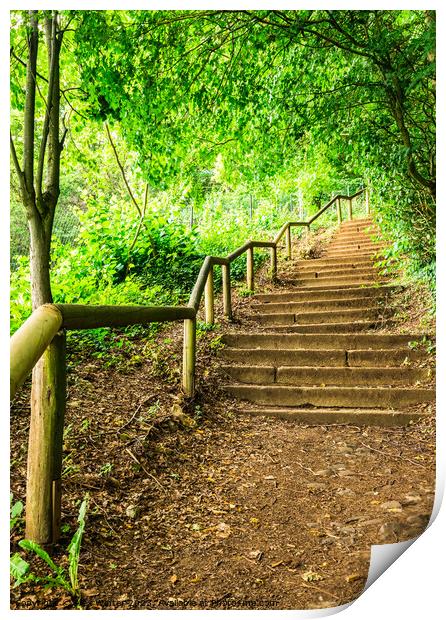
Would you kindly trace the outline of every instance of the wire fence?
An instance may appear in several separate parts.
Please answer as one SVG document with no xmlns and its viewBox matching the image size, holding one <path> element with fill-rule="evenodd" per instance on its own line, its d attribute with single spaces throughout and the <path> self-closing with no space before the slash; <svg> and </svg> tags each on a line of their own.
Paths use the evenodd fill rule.
<svg viewBox="0 0 446 620">
<path fill-rule="evenodd" d="M 252 193 L 247 193 L 243 195 L 233 193 L 221 194 L 197 208 L 193 203 L 184 206 L 179 210 L 175 207 L 176 218 L 185 226 L 195 230 L 205 223 L 211 223 L 217 211 L 227 217 L 248 223 L 265 218 L 267 214 L 272 212 L 284 218 L 289 214 L 300 220 L 305 220 L 311 214 L 309 209 L 304 205 L 304 198 L 301 191 L 287 194 L 283 193 L 272 199 L 267 200 Z M 61 243 L 75 247 L 78 243 L 81 224 L 79 217 L 78 205 L 62 204 L 56 210 L 53 230 L 53 234 Z M 21 257 L 29 255 L 29 233 L 23 209 L 19 205 L 14 205 L 11 211 L 10 226 L 10 259 L 11 269 L 15 269 Z M 362 179 L 356 179 L 347 185 L 341 185 L 335 188 L 330 196 L 320 195 L 313 206 L 315 211 L 337 194 L 351 194 L 361 188 L 363 184 Z M 364 199 L 362 195 L 358 200 L 357 211 L 365 210 Z"/>
</svg>

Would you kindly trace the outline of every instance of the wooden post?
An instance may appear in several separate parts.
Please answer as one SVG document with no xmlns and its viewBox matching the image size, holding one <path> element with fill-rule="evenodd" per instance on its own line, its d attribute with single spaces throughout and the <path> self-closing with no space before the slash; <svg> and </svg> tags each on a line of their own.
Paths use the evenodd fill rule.
<svg viewBox="0 0 446 620">
<path fill-rule="evenodd" d="M 337 203 L 337 208 L 338 224 L 341 225 L 342 221 L 342 215 L 341 202 L 341 198 L 338 198 Z"/>
<path fill-rule="evenodd" d="M 65 332 L 59 332 L 47 348 L 34 368 L 31 397 L 31 415 L 29 435 L 26 510 L 26 537 L 44 546 L 48 547 L 59 539 L 60 531 L 62 451 L 63 429 L 66 400 Z"/>
<path fill-rule="evenodd" d="M 286 230 L 286 249 L 287 259 L 291 261 L 292 255 L 291 234 L 291 228 L 289 225 Z"/>
<path fill-rule="evenodd" d="M 310 224 L 306 224 L 306 236 L 309 237 L 310 233 Z"/>
<path fill-rule="evenodd" d="M 353 219 L 352 206 L 352 198 L 349 198 L 348 212 L 348 216 L 349 220 L 351 220 Z"/>
<path fill-rule="evenodd" d="M 195 370 L 196 348 L 196 318 L 184 320 L 183 360 L 183 391 L 187 397 L 193 397 L 195 388 Z"/>
<path fill-rule="evenodd" d="M 254 291 L 254 252 L 252 247 L 247 248 L 247 287 L 249 291 Z"/>
<path fill-rule="evenodd" d="M 277 277 L 277 247 L 275 246 L 270 248 L 271 254 L 271 278 L 273 282 L 276 281 Z"/>
<path fill-rule="evenodd" d="M 366 211 L 366 215 L 369 216 L 370 214 L 370 203 L 369 194 L 369 190 L 370 189 L 366 188 L 365 193 Z"/>
<path fill-rule="evenodd" d="M 211 265 L 207 278 L 205 288 L 205 320 L 207 324 L 212 325 L 214 324 L 214 291 L 213 272 L 213 268 Z"/>
<path fill-rule="evenodd" d="M 230 264 L 226 265 L 222 265 L 222 276 L 223 298 L 223 309 L 224 315 L 228 320 L 232 320 L 232 312 L 231 293 L 230 270 Z"/>
</svg>

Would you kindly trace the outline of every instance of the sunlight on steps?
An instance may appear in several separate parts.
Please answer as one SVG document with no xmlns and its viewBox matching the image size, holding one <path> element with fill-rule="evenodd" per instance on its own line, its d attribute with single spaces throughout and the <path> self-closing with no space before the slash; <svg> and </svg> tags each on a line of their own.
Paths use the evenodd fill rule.
<svg viewBox="0 0 446 620">
<path fill-rule="evenodd" d="M 251 317 L 262 331 L 227 333 L 222 340 L 226 346 L 221 353 L 227 392 L 241 401 L 240 411 L 256 415 L 272 416 L 308 424 L 404 425 L 423 416 L 422 410 L 413 410 L 414 405 L 435 400 L 435 390 L 421 385 L 432 378 L 432 370 L 415 366 L 427 356 L 421 347 L 413 347 L 413 342 L 422 342 L 423 336 L 392 334 L 394 308 L 391 299 L 392 293 L 401 290 L 400 286 L 389 285 L 388 278 L 380 275 L 374 264 L 376 255 L 385 244 L 371 240 L 379 235 L 371 219 L 343 222 L 320 258 L 290 261 L 279 276 L 281 283 L 287 285 L 279 291 L 252 296 Z M 385 333 L 377 332 L 384 327 Z"/>
</svg>

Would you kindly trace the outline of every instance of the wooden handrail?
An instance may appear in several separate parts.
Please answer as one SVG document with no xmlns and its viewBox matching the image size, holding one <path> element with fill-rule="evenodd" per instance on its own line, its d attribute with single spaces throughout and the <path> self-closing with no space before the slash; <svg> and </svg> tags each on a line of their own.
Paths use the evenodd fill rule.
<svg viewBox="0 0 446 620">
<path fill-rule="evenodd" d="M 183 391 L 187 397 L 193 397 L 195 388 L 196 336 L 196 321 L 203 293 L 205 297 L 206 322 L 212 324 L 214 320 L 214 265 L 221 265 L 222 271 L 224 315 L 232 320 L 230 264 L 243 254 L 247 254 L 247 285 L 249 290 L 254 290 L 254 248 L 269 248 L 271 252 L 271 278 L 275 280 L 277 271 L 277 246 L 286 233 L 285 245 L 288 259 L 292 258 L 291 227 L 303 226 L 307 228 L 331 206 L 337 202 L 339 223 L 342 221 L 340 202 L 343 198 L 349 201 L 349 218 L 352 212 L 352 200 L 366 190 L 362 189 L 351 196 L 337 195 L 307 221 L 290 221 L 285 223 L 272 241 L 258 241 L 250 240 L 225 257 L 207 256 L 204 260 L 191 293 L 187 306 L 99 306 L 75 304 L 46 304 L 36 309 L 12 337 L 10 342 L 11 370 L 10 386 L 12 399 L 29 373 L 34 368 L 28 464 L 26 526 L 26 536 L 39 543 L 49 545 L 59 538 L 63 423 L 66 397 L 65 329 L 74 330 L 184 320 L 183 359 Z"/>
<path fill-rule="evenodd" d="M 55 305 L 49 304 L 45 304 L 36 309 L 13 335 L 10 341 L 10 386 L 11 398 L 13 398 L 17 390 L 22 384 L 57 333 L 61 329 L 63 321 L 63 317 L 60 311 Z"/>
<path fill-rule="evenodd" d="M 194 310 L 186 306 L 127 306 L 103 305 L 99 306 L 76 304 L 56 304 L 55 306 L 60 312 L 63 318 L 63 328 L 74 330 L 91 329 L 106 327 L 118 327 L 155 322 L 166 322 L 194 318 L 195 314 Z"/>
</svg>

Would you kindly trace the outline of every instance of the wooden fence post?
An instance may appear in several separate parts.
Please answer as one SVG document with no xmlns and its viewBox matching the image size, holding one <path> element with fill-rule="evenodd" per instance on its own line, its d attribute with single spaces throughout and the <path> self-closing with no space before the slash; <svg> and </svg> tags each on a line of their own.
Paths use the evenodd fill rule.
<svg viewBox="0 0 446 620">
<path fill-rule="evenodd" d="M 34 368 L 31 397 L 31 415 L 29 436 L 26 507 L 26 537 L 46 547 L 57 541 L 60 534 L 62 448 L 64 419 L 66 402 L 66 385 L 65 332 L 59 332 L 47 348 Z"/>
<path fill-rule="evenodd" d="M 352 204 L 352 198 L 349 198 L 348 210 L 348 214 L 349 220 L 351 220 L 353 219 Z"/>
<path fill-rule="evenodd" d="M 306 224 L 306 236 L 309 237 L 310 233 L 310 224 Z"/>
<path fill-rule="evenodd" d="M 271 256 L 271 278 L 273 282 L 276 281 L 277 277 L 277 247 L 275 246 L 270 248 Z"/>
<path fill-rule="evenodd" d="M 213 266 L 211 266 L 207 278 L 205 288 L 205 320 L 208 325 L 214 325 L 214 291 L 213 270 Z"/>
<path fill-rule="evenodd" d="M 232 312 L 231 293 L 230 270 L 230 264 L 222 265 L 222 277 L 223 299 L 223 309 L 224 315 L 228 320 L 232 320 Z"/>
<path fill-rule="evenodd" d="M 193 397 L 195 388 L 195 370 L 196 348 L 196 318 L 184 320 L 183 360 L 183 391 L 187 397 Z"/>
<path fill-rule="evenodd" d="M 369 192 L 369 188 L 366 188 L 365 193 L 366 211 L 366 215 L 369 216 L 370 214 L 370 203 Z"/>
<path fill-rule="evenodd" d="M 337 203 L 337 208 L 338 224 L 341 225 L 342 221 L 342 213 L 341 202 L 341 198 L 338 198 Z"/>
<path fill-rule="evenodd" d="M 252 247 L 247 248 L 247 287 L 249 291 L 254 291 L 254 252 Z"/>
<path fill-rule="evenodd" d="M 291 234 L 291 228 L 289 225 L 286 230 L 286 249 L 287 259 L 291 261 L 292 255 Z"/>
<path fill-rule="evenodd" d="M 277 279 L 277 246 L 275 246 L 271 248 L 271 279 L 274 283 Z"/>
</svg>

